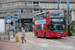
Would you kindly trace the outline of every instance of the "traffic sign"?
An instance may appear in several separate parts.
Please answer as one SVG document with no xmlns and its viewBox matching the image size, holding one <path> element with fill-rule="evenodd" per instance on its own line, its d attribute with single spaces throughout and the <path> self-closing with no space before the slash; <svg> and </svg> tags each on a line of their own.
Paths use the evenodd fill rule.
<svg viewBox="0 0 75 50">
<path fill-rule="evenodd" d="M 18 24 L 21 25 L 21 24 L 22 23 Z"/>
<path fill-rule="evenodd" d="M 8 14 L 6 17 L 8 18 L 6 19 L 11 19 L 11 15 Z"/>
<path fill-rule="evenodd" d="M 18 19 L 18 14 L 15 14 L 14 17 L 16 19 Z"/>
</svg>

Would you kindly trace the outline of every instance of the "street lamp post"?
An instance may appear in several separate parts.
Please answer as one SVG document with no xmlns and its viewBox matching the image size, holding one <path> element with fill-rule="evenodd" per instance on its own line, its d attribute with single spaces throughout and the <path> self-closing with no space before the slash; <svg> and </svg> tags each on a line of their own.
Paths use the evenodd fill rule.
<svg viewBox="0 0 75 50">
<path fill-rule="evenodd" d="M 68 36 L 71 36 L 70 31 L 70 26 L 69 15 L 69 0 L 67 0 L 67 11 L 68 23 Z"/>
<path fill-rule="evenodd" d="M 61 0 L 60 1 L 60 11 L 61 9 Z"/>
<path fill-rule="evenodd" d="M 58 1 L 58 11 L 59 9 L 59 0 Z"/>
<path fill-rule="evenodd" d="M 21 31 L 21 14 L 19 14 L 19 31 Z"/>
<path fill-rule="evenodd" d="M 4 10 L 4 20 L 6 21 L 6 14 Z M 6 33 L 6 22 L 5 23 L 5 35 Z"/>
</svg>

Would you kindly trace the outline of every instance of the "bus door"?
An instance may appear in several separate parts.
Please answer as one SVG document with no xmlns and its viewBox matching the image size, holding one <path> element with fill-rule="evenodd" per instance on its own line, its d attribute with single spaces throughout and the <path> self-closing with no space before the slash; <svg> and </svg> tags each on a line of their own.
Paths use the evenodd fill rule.
<svg viewBox="0 0 75 50">
<path fill-rule="evenodd" d="M 46 37 L 50 37 L 50 24 L 47 24 L 47 28 Z"/>
<path fill-rule="evenodd" d="M 41 32 L 40 30 L 41 37 L 43 37 L 44 31 L 44 24 L 41 24 Z"/>
<path fill-rule="evenodd" d="M 36 28 L 36 33 L 38 33 L 38 36 L 41 36 L 41 25 L 37 25 Z"/>
</svg>

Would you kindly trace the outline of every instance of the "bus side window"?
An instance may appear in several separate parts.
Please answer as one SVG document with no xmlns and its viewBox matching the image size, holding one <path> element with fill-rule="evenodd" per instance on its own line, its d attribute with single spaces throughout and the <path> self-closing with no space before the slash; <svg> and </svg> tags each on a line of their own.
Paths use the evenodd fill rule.
<svg viewBox="0 0 75 50">
<path fill-rule="evenodd" d="M 48 18 L 49 13 L 47 12 L 46 14 Z"/>
<path fill-rule="evenodd" d="M 49 24 L 47 24 L 47 30 L 51 30 L 48 28 L 50 28 Z"/>
<path fill-rule="evenodd" d="M 48 18 L 48 12 L 46 12 L 45 14 L 44 12 L 44 17 L 42 18 Z"/>
<path fill-rule="evenodd" d="M 36 30 L 41 30 L 41 25 L 37 25 L 39 26 L 36 26 Z"/>
<path fill-rule="evenodd" d="M 46 13 L 44 13 L 44 17 L 42 18 L 47 18 Z"/>
</svg>

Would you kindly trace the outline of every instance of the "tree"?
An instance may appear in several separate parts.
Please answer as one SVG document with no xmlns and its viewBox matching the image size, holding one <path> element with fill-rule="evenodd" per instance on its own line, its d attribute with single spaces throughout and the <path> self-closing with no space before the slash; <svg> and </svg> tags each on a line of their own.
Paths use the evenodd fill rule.
<svg viewBox="0 0 75 50">
<path fill-rule="evenodd" d="M 73 22 L 70 22 L 70 31 L 74 33 L 75 33 L 75 21 L 71 21 Z"/>
</svg>

